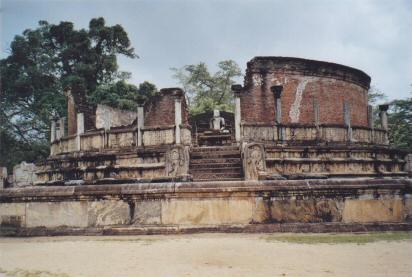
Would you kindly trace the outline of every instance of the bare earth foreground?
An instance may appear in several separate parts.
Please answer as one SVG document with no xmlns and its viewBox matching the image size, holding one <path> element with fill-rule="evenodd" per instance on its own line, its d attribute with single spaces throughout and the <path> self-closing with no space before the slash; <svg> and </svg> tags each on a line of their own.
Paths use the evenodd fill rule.
<svg viewBox="0 0 412 277">
<path fill-rule="evenodd" d="M 155 276 L 412 276 L 412 233 L 404 233 L 401 239 L 378 240 L 365 243 L 364 238 L 350 234 L 341 241 L 340 235 L 318 235 L 280 234 L 269 235 L 257 234 L 206 234 L 171 236 L 95 237 L 54 237 L 32 238 L 0 238 L 0 276 Z"/>
</svg>

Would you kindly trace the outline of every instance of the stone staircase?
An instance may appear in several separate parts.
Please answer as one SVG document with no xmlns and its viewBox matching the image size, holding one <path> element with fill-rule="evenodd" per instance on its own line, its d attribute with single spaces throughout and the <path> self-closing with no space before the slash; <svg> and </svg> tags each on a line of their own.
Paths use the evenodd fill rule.
<svg viewBox="0 0 412 277">
<path fill-rule="evenodd" d="M 242 180 L 243 176 L 241 154 L 238 146 L 218 146 L 208 147 L 202 146 L 204 147 L 196 147 L 192 149 L 190 163 L 190 173 L 193 177 L 193 181 L 231 181 Z"/>
</svg>

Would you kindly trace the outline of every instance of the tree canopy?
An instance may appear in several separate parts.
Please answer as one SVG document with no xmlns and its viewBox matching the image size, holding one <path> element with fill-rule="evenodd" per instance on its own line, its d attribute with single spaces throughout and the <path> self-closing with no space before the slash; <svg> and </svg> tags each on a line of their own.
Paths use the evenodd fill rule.
<svg viewBox="0 0 412 277">
<path fill-rule="evenodd" d="M 42 157 L 47 156 L 49 127 L 51 117 L 66 116 L 66 100 L 63 92 L 67 87 L 75 88 L 84 92 L 92 103 L 102 102 L 119 107 L 133 108 L 133 101 L 149 96 L 155 88 L 152 84 L 145 82 L 139 88 L 126 82 L 130 74 L 118 70 L 117 56 L 121 55 L 131 58 L 137 57 L 126 32 L 121 25 L 107 26 L 103 18 L 96 18 L 91 20 L 87 29 L 76 30 L 72 22 L 61 22 L 55 25 L 41 20 L 38 27 L 34 29 L 27 29 L 20 35 L 15 36 L 10 46 L 10 53 L 8 57 L 0 61 L 1 82 L 0 103 L 0 148 L 1 153 L 0 164 L 8 167 L 21 160 L 33 161 L 35 157 Z M 3 152 L 6 148 L 8 153 L 12 148 L 14 153 L 9 156 Z M 31 145 L 33 154 L 26 154 Z"/>
<path fill-rule="evenodd" d="M 407 150 L 412 152 L 412 97 L 406 99 L 402 100 L 396 100 L 392 102 L 389 111 L 388 117 L 389 129 L 390 127 L 389 135 L 390 143 L 399 148 Z"/>
<path fill-rule="evenodd" d="M 188 96 L 189 106 L 191 114 L 196 114 L 215 109 L 218 109 L 228 111 L 233 111 L 233 97 L 231 94 L 231 85 L 235 84 L 235 79 L 243 75 L 237 63 L 232 60 L 226 60 L 218 63 L 218 70 L 216 73 L 212 74 L 205 63 L 201 62 L 197 64 L 183 66 L 182 68 L 172 68 L 174 73 L 173 77 L 179 81 Z"/>
<path fill-rule="evenodd" d="M 389 102 L 388 118 L 389 130 L 389 140 L 391 145 L 398 148 L 410 151 L 412 151 L 412 97 L 406 99 L 400 100 L 396 100 Z M 379 102 L 387 100 L 387 96 L 377 88 L 371 87 L 368 93 L 369 104 L 374 106 L 375 116 L 376 121 L 375 124 L 379 124 L 379 120 L 378 115 L 379 111 L 377 107 Z"/>
</svg>

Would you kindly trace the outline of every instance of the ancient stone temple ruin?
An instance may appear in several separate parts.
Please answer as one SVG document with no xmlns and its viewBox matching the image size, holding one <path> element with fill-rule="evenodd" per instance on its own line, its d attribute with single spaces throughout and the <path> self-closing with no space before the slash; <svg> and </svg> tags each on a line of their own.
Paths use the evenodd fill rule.
<svg viewBox="0 0 412 277">
<path fill-rule="evenodd" d="M 162 89 L 146 103 L 140 103 L 136 112 L 124 111 L 101 105 L 94 107 L 87 104 L 84 95 L 73 90 L 66 92 L 69 117 L 53 120 L 51 127 L 50 157 L 36 166 L 36 179 L 30 186 L 0 190 L 1 234 L 20 235 L 59 234 L 127 234 L 208 231 L 315 231 L 412 230 L 412 205 L 411 154 L 390 147 L 388 139 L 387 105 L 379 105 L 379 118 L 375 118 L 373 108 L 368 105 L 368 91 L 371 79 L 362 71 L 338 64 L 289 57 L 255 57 L 248 63 L 243 85 L 232 86 L 235 107 L 234 112 L 217 110 L 189 117 L 184 90 L 177 88 Z"/>
</svg>

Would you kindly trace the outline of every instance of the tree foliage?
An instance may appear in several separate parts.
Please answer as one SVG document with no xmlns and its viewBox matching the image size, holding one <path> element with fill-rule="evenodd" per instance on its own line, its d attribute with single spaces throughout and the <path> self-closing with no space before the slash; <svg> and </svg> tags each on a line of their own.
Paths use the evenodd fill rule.
<svg viewBox="0 0 412 277">
<path fill-rule="evenodd" d="M 407 99 L 399 100 L 395 100 L 390 102 L 388 113 L 389 133 L 389 140 L 392 146 L 403 149 L 407 150 L 412 151 L 412 97 Z M 378 89 L 372 86 L 368 93 L 368 99 L 370 105 L 374 106 L 375 116 L 376 121 L 375 124 L 379 125 L 379 120 L 378 113 L 379 115 L 378 103 L 383 101 L 387 99 L 386 95 Z"/>
<path fill-rule="evenodd" d="M 173 77 L 179 81 L 188 96 L 190 110 L 191 114 L 196 114 L 215 109 L 218 109 L 228 111 L 233 111 L 233 97 L 231 94 L 231 85 L 235 84 L 235 79 L 242 76 L 239 66 L 232 60 L 226 60 L 218 63 L 218 72 L 211 74 L 206 64 L 202 62 L 192 65 L 187 65 L 179 69 L 173 68 L 174 73 Z"/>
<path fill-rule="evenodd" d="M 138 103 L 146 102 L 148 99 L 156 93 L 157 89 L 155 85 L 151 83 L 146 81 L 142 83 L 138 87 L 132 84 L 129 84 L 123 80 L 121 80 L 113 84 L 103 85 L 99 87 L 91 94 L 89 98 L 89 102 L 93 104 L 104 104 L 122 109 L 129 110 L 136 110 Z"/>
<path fill-rule="evenodd" d="M 128 74 L 118 70 L 117 55 L 123 55 L 130 58 L 137 57 L 126 32 L 120 25 L 106 26 L 104 18 L 95 18 L 90 21 L 88 29 L 76 30 L 72 22 L 61 22 L 56 25 L 41 20 L 37 29 L 27 29 L 20 35 L 15 36 L 10 46 L 10 56 L 0 61 L 1 82 L 0 103 L 0 146 L 2 154 L 0 160 L 0 164 L 9 166 L 24 159 L 28 161 L 33 161 L 34 157 L 44 157 L 47 153 L 50 118 L 56 116 L 64 116 L 66 112 L 66 101 L 63 91 L 69 87 L 81 90 L 91 99 L 114 104 L 121 107 L 130 107 L 134 106 L 129 101 L 139 97 L 131 94 L 140 90 L 134 86 L 126 83 Z M 7 160 L 3 154 L 5 149 L 25 153 L 32 146 L 32 152 L 39 154 L 16 156 L 14 160 Z"/>
<path fill-rule="evenodd" d="M 389 128 L 390 128 L 389 137 L 391 143 L 395 146 L 412 152 L 412 97 L 402 100 L 396 100 L 392 102 L 390 108 L 388 116 Z"/>
</svg>

